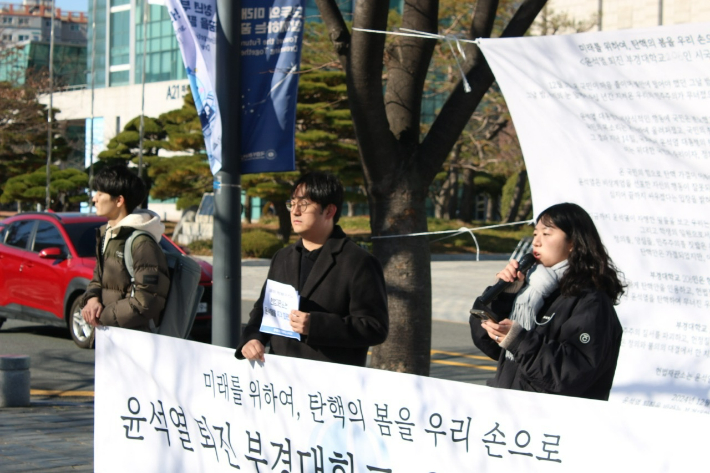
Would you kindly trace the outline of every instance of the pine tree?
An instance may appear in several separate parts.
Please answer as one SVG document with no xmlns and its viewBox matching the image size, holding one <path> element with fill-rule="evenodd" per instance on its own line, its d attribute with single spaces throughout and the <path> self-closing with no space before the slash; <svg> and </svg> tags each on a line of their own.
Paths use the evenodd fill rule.
<svg viewBox="0 0 710 473">
<path fill-rule="evenodd" d="M 87 202 L 86 188 L 88 187 L 88 176 L 85 172 L 75 169 L 61 169 L 57 166 L 50 166 L 50 185 L 51 211 L 66 211 L 80 202 Z M 35 171 L 10 178 L 5 185 L 4 191 L 0 198 L 0 203 L 8 204 L 18 202 L 18 212 L 23 204 L 44 205 L 46 198 L 46 168 L 42 167 Z"/>
</svg>

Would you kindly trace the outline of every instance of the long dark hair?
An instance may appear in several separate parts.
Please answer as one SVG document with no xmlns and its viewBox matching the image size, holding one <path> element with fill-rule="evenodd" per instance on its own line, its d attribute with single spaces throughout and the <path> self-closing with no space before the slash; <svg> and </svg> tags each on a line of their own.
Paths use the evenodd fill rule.
<svg viewBox="0 0 710 473">
<path fill-rule="evenodd" d="M 572 249 L 568 259 L 569 267 L 560 281 L 560 290 L 563 295 L 577 295 L 591 286 L 607 294 L 614 303 L 618 304 L 626 286 L 621 280 L 623 276 L 617 269 L 609 255 L 589 214 L 581 206 L 571 203 L 561 203 L 548 208 L 539 215 L 537 221 L 549 227 L 556 227 L 565 233 L 568 241 L 572 243 Z"/>
</svg>

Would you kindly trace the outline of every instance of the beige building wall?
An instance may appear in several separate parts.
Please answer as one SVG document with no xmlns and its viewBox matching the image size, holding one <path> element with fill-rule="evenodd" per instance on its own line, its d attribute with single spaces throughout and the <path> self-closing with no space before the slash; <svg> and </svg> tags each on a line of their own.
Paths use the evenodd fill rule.
<svg viewBox="0 0 710 473">
<path fill-rule="evenodd" d="M 140 84 L 126 86 L 94 89 L 94 117 L 104 117 L 104 145 L 120 132 L 127 123 L 141 114 L 142 88 Z M 181 80 L 151 83 L 145 84 L 145 115 L 151 117 L 157 117 L 162 113 L 181 108 L 183 104 L 183 98 L 189 91 L 189 81 Z M 65 92 L 55 92 L 53 96 L 53 107 L 61 111 L 57 115 L 58 121 L 84 119 L 91 117 L 91 93 L 90 88 Z M 45 95 L 40 98 L 41 103 L 48 104 L 49 98 Z"/>
<path fill-rule="evenodd" d="M 653 27 L 662 24 L 666 25 L 687 23 L 710 22 L 710 0 L 550 0 L 547 7 L 556 13 L 565 13 L 576 20 L 586 20 L 597 17 L 601 5 L 601 30 L 612 30 Z M 661 22 L 659 22 L 659 8 L 662 4 L 662 13 Z M 598 30 L 594 27 L 591 31 Z"/>
</svg>

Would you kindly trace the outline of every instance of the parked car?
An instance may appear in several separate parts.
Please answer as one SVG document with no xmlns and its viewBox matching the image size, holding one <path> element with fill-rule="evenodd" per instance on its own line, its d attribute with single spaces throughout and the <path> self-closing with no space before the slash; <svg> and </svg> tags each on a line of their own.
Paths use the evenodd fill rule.
<svg viewBox="0 0 710 473">
<path fill-rule="evenodd" d="M 80 299 L 92 277 L 95 265 L 96 229 L 107 222 L 105 218 L 87 214 L 73 213 L 38 213 L 20 213 L 0 221 L 0 328 L 6 319 L 20 319 L 68 328 L 75 343 L 81 348 L 89 348 L 93 342 L 93 328 L 83 320 L 79 306 Z M 203 269 L 200 283 L 205 289 L 199 305 L 195 323 L 195 329 L 203 329 L 211 323 L 212 275 L 212 266 L 205 261 L 197 260 Z M 166 253 L 186 253 L 164 234 L 159 244 Z"/>
</svg>

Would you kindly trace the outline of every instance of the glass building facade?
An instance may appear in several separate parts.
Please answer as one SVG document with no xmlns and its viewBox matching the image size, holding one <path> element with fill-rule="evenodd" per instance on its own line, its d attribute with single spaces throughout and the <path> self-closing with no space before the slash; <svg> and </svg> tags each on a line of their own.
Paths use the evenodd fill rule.
<svg viewBox="0 0 710 473">
<path fill-rule="evenodd" d="M 140 84 L 142 79 L 143 52 L 146 51 L 146 83 L 184 79 L 187 77 L 167 9 L 160 5 L 148 5 L 148 20 L 146 24 L 146 36 L 144 40 L 144 0 L 98 0 L 95 19 L 96 48 L 94 64 L 95 76 L 95 84 L 96 88 Z M 89 11 L 88 16 L 90 24 L 94 20 L 93 1 L 89 1 Z M 94 29 L 89 27 L 88 46 L 91 51 Z M 91 71 L 91 54 L 87 59 L 88 71 Z M 85 83 L 90 84 L 91 77 L 89 74 Z"/>
<path fill-rule="evenodd" d="M 146 55 L 146 82 L 155 82 L 187 78 L 179 48 L 167 9 L 161 6 L 150 5 L 146 30 L 147 42 L 143 38 L 144 29 L 143 22 L 143 15 L 137 15 L 134 23 L 136 35 L 135 60 L 136 64 L 134 82 L 141 83 L 144 45 L 147 44 Z M 143 11 L 143 2 L 138 0 L 138 11 Z"/>
<path fill-rule="evenodd" d="M 33 41 L 7 50 L 5 55 L 0 63 L 0 81 L 8 81 L 19 85 L 24 84 L 28 74 L 41 71 L 47 71 L 49 67 L 49 54 L 50 44 L 45 42 Z M 79 86 L 85 84 L 85 77 L 87 48 L 83 45 L 61 44 L 55 44 L 54 48 L 53 69 L 55 87 Z"/>
</svg>

